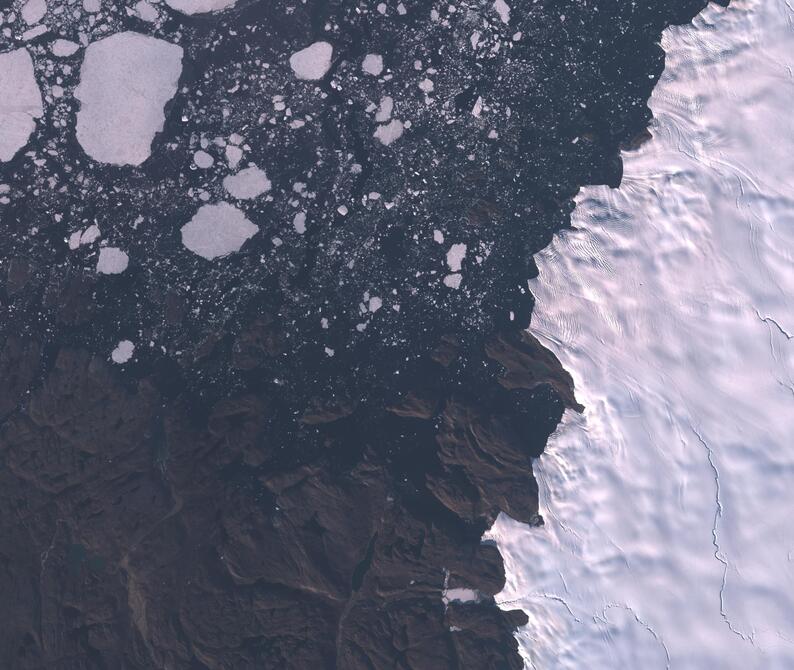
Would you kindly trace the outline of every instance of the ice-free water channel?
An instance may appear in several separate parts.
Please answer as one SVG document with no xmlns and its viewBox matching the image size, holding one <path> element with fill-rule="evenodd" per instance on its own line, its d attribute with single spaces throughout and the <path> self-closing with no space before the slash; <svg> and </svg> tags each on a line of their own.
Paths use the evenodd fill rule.
<svg viewBox="0 0 794 670">
<path fill-rule="evenodd" d="M 650 103 L 655 115 L 653 138 L 638 151 L 624 155 L 625 177 L 619 189 L 587 188 L 579 195 L 573 231 L 562 232 L 538 258 L 540 277 L 530 285 L 538 300 L 530 329 L 554 351 L 576 380 L 578 398 L 587 408 L 582 416 L 568 414 L 535 467 L 546 526 L 533 530 L 502 516 L 491 531 L 505 558 L 509 583 L 497 599 L 507 608 L 525 608 L 531 623 L 518 633 L 527 667 L 543 669 L 794 669 L 794 72 L 794 9 L 784 0 L 737 0 L 728 10 L 712 5 L 689 26 L 668 29 L 663 38 L 668 65 Z"/>
</svg>

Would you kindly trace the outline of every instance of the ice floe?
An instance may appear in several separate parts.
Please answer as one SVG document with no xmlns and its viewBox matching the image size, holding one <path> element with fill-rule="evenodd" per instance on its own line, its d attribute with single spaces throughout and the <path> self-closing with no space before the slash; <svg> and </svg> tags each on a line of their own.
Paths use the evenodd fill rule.
<svg viewBox="0 0 794 670">
<path fill-rule="evenodd" d="M 271 183 L 264 171 L 255 165 L 244 169 L 233 175 L 230 175 L 224 178 L 223 185 L 227 192 L 238 200 L 253 199 L 269 191 L 271 187 Z"/>
<path fill-rule="evenodd" d="M 139 165 L 149 157 L 153 138 L 164 128 L 164 106 L 175 94 L 182 67 L 182 48 L 163 40 L 133 32 L 127 31 L 97 41 L 87 46 L 75 96 L 81 103 L 77 118 L 77 139 L 86 153 L 97 161 L 119 165 Z"/>
<path fill-rule="evenodd" d="M 27 50 L 23 48 L 0 54 L 0 161 L 10 161 L 15 155 L 28 141 L 36 126 L 35 119 L 40 118 L 43 112 L 41 94 L 35 78 L 32 59 Z"/>
<path fill-rule="evenodd" d="M 225 202 L 203 205 L 189 222 L 184 225 L 181 230 L 182 242 L 187 249 L 209 261 L 239 251 L 245 242 L 258 232 L 258 227 L 247 219 L 243 212 L 236 207 Z"/>
<path fill-rule="evenodd" d="M 290 65 L 296 77 L 303 80 L 318 80 L 323 78 L 330 68 L 333 52 L 333 48 L 330 43 L 323 41 L 318 41 L 295 53 L 289 59 Z"/>
<path fill-rule="evenodd" d="M 118 274 L 122 273 L 127 269 L 129 262 L 129 258 L 127 253 L 120 249 L 115 247 L 102 247 L 99 252 L 98 260 L 96 270 L 101 274 Z"/>
<path fill-rule="evenodd" d="M 113 350 L 111 353 L 111 358 L 114 363 L 121 364 L 128 362 L 132 358 L 135 348 L 134 343 L 129 340 L 121 340 Z"/>
<path fill-rule="evenodd" d="M 166 0 L 166 4 L 173 9 L 187 15 L 198 14 L 223 11 L 230 8 L 236 4 L 236 0 Z"/>
</svg>

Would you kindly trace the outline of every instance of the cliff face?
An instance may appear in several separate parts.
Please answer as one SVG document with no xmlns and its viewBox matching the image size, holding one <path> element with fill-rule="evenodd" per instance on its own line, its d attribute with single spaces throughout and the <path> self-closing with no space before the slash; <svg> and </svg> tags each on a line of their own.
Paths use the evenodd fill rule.
<svg viewBox="0 0 794 670">
<path fill-rule="evenodd" d="M 184 47 L 179 93 L 165 109 L 165 127 L 142 166 L 122 169 L 91 162 L 56 121 L 75 111 L 51 104 L 31 141 L 35 151 L 54 150 L 43 163 L 21 154 L 0 169 L 9 189 L 3 212 L 0 389 L 0 560 L 0 609 L 7 624 L 0 636 L 0 654 L 10 668 L 520 668 L 512 632 L 526 617 L 495 607 L 505 577 L 497 549 L 479 538 L 501 511 L 530 524 L 540 523 L 532 465 L 566 408 L 579 409 L 570 378 L 551 354 L 525 332 L 533 305 L 525 283 L 534 270 L 532 255 L 569 221 L 572 197 L 582 183 L 620 183 L 619 149 L 643 137 L 649 118 L 646 102 L 664 61 L 657 41 L 667 24 L 689 20 L 705 2 L 611 4 L 579 1 L 494 9 L 490 2 L 452 9 L 427 3 L 378 11 L 329 2 L 293 6 L 242 2 L 225 13 L 189 17 L 168 13 L 150 27 L 115 6 L 103 9 L 106 25 L 151 33 Z M 235 255 L 207 262 L 179 246 L 179 231 L 203 201 L 231 199 L 223 183 L 231 164 L 225 143 L 268 172 L 270 192 L 236 204 L 260 231 Z M 63 239 L 97 220 L 103 243 L 126 249 L 130 266 L 115 277 L 95 273 L 97 246 L 79 244 L 67 253 Z M 334 45 L 331 69 L 316 82 L 296 81 L 288 56 L 322 37 Z M 76 84 L 80 54 L 67 72 L 36 45 L 32 49 L 40 82 L 58 72 L 65 87 Z M 107 360 L 121 338 L 136 342 L 135 356 L 121 365 Z M 366 54 L 380 54 L 388 67 L 377 77 L 361 70 Z M 198 148 L 216 155 L 210 172 L 195 169 Z M 383 127 L 398 119 L 403 134 L 385 144 Z"/>
</svg>

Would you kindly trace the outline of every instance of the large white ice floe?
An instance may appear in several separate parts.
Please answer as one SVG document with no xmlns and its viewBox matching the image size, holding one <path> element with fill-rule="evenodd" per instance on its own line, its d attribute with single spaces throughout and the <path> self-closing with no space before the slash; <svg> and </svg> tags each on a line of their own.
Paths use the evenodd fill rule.
<svg viewBox="0 0 794 670">
<path fill-rule="evenodd" d="M 219 12 L 230 8 L 236 4 L 236 0 L 166 0 L 166 4 L 173 9 L 187 15 L 215 12 Z"/>
<path fill-rule="evenodd" d="M 187 249 L 209 261 L 239 251 L 245 242 L 258 232 L 258 227 L 247 219 L 243 212 L 236 207 L 225 202 L 203 205 L 189 222 L 184 225 L 181 230 L 182 242 Z"/>
<path fill-rule="evenodd" d="M 30 54 L 25 48 L 0 54 L 0 161 L 10 161 L 28 141 L 36 125 L 35 119 L 40 118 L 43 112 L 41 94 L 35 78 L 33 64 Z"/>
<path fill-rule="evenodd" d="M 333 54 L 333 48 L 330 43 L 323 41 L 318 41 L 295 53 L 289 59 L 290 65 L 295 75 L 298 79 L 309 80 L 318 80 L 323 78 L 330 68 Z"/>
<path fill-rule="evenodd" d="M 794 15 L 785 0 L 743 0 L 727 10 L 712 5 L 689 27 L 670 28 L 663 37 L 667 68 L 651 100 L 654 138 L 634 153 L 624 154 L 625 172 L 621 188 L 587 187 L 579 198 L 572 231 L 562 232 L 538 258 L 539 278 L 530 284 L 537 299 L 531 330 L 551 347 L 575 379 L 577 396 L 587 409 L 582 416 L 568 414 L 536 466 L 545 526 L 531 530 L 502 516 L 491 532 L 506 559 L 507 585 L 498 598 L 505 608 L 525 608 L 531 621 L 519 635 L 528 668 L 608 670 L 613 668 L 763 670 L 794 669 L 794 173 L 794 40 L 790 29 Z"/>
<path fill-rule="evenodd" d="M 154 136 L 165 126 L 164 106 L 175 94 L 182 67 L 183 48 L 162 40 L 129 31 L 116 34 L 93 43 L 87 47 L 75 96 L 81 103 L 77 118 L 76 138 L 87 154 L 97 161 L 118 165 L 139 165 L 149 157 Z"/>
</svg>

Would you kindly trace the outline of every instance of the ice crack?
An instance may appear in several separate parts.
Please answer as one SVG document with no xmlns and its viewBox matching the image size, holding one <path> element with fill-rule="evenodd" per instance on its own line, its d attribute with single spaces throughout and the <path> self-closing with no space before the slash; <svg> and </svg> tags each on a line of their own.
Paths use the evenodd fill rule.
<svg viewBox="0 0 794 670">
<path fill-rule="evenodd" d="M 531 593 L 515 599 L 503 601 L 496 601 L 499 606 L 516 604 L 531 598 L 537 598 L 549 600 L 556 602 L 562 605 L 573 619 L 578 623 L 583 624 L 583 620 L 576 616 L 572 609 L 565 599 L 559 595 L 540 592 L 538 593 Z"/>
<path fill-rule="evenodd" d="M 690 428 L 706 451 L 708 461 L 714 475 L 715 487 L 715 509 L 711 533 L 715 559 L 723 565 L 723 571 L 719 595 L 721 617 L 730 630 L 740 638 L 753 644 L 753 635 L 744 633 L 735 627 L 728 616 L 725 607 L 724 597 L 729 566 L 727 559 L 721 548 L 719 539 L 718 524 L 724 510 L 721 498 L 721 487 L 719 471 L 716 465 L 713 450 L 694 426 L 690 422 Z"/>
<path fill-rule="evenodd" d="M 755 308 L 755 312 L 758 318 L 763 322 L 773 326 L 788 340 L 794 339 L 794 334 L 790 333 L 785 329 L 773 318 L 769 316 L 762 316 L 760 312 Z"/>
<path fill-rule="evenodd" d="M 666 659 L 666 670 L 669 670 L 671 666 L 671 660 L 669 651 L 663 639 L 648 622 L 641 618 L 632 607 L 624 603 L 609 603 L 602 609 L 601 616 L 594 615 L 593 620 L 597 623 L 599 619 L 604 623 L 609 623 L 606 614 L 607 610 L 616 608 L 625 610 L 631 614 L 636 622 L 646 629 L 661 647 L 663 649 Z"/>
</svg>

